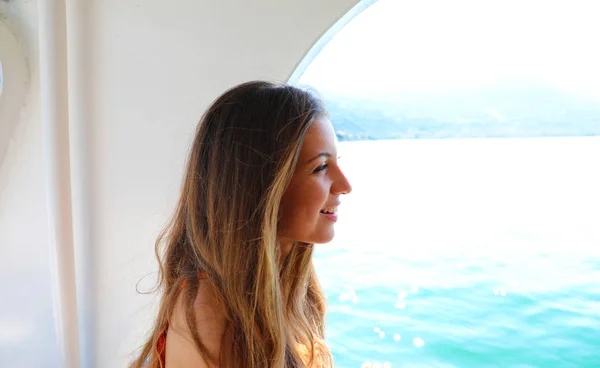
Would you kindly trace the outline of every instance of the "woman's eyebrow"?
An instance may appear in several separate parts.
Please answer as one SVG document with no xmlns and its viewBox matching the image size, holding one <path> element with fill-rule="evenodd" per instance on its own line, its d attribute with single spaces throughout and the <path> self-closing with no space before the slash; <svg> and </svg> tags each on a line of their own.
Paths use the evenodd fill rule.
<svg viewBox="0 0 600 368">
<path fill-rule="evenodd" d="M 331 153 L 327 152 L 321 152 L 316 156 L 307 161 L 306 164 L 307 164 L 321 157 L 325 157 L 329 158 L 333 156 Z"/>
</svg>

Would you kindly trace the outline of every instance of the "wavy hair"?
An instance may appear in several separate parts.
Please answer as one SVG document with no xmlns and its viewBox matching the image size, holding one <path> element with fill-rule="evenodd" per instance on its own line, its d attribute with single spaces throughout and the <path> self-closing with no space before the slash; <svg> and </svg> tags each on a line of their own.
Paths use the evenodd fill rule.
<svg viewBox="0 0 600 368">
<path fill-rule="evenodd" d="M 160 360 L 154 349 L 161 333 L 166 328 L 180 294 L 183 301 L 187 324 L 199 353 L 208 362 L 208 351 L 201 341 L 195 322 L 193 304 L 198 288 L 197 274 L 204 272 L 214 285 L 227 317 L 227 324 L 234 332 L 233 348 L 235 367 L 259 368 L 330 367 L 334 362 L 324 340 L 324 318 L 326 301 L 318 281 L 312 261 L 313 244 L 295 243 L 283 263 L 279 262 L 277 231 L 280 201 L 294 173 L 305 135 L 314 119 L 328 114 L 322 102 L 312 92 L 291 86 L 255 81 L 242 84 L 227 91 L 210 106 L 199 123 L 188 161 L 180 198 L 172 218 L 156 241 L 156 253 L 159 263 L 158 289 L 162 292 L 158 315 L 151 334 L 131 367 L 159 368 Z"/>
</svg>

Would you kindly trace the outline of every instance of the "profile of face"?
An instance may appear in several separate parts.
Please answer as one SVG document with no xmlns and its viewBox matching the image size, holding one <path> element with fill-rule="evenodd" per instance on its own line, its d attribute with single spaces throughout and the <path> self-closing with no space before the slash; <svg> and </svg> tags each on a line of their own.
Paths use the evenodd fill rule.
<svg viewBox="0 0 600 368">
<path fill-rule="evenodd" d="M 278 233 L 281 242 L 292 241 L 322 244 L 331 241 L 334 236 L 334 224 L 337 220 L 337 213 L 341 195 L 350 193 L 352 189 L 350 184 L 338 165 L 337 154 L 337 139 L 332 125 L 328 118 L 320 117 L 315 119 L 307 131 L 294 174 L 281 200 Z"/>
</svg>

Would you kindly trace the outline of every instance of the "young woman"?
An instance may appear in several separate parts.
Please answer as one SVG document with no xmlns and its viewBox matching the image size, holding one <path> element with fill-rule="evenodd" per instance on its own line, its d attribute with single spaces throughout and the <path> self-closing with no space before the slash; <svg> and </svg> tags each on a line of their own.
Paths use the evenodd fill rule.
<svg viewBox="0 0 600 368">
<path fill-rule="evenodd" d="M 160 269 L 160 287 L 163 292 L 158 316 L 152 333 L 132 367 L 169 368 L 231 367 L 268 368 L 312 367 L 319 368 L 333 366 L 332 358 L 324 340 L 324 318 L 326 301 L 319 285 L 312 261 L 313 244 L 332 241 L 341 195 L 350 193 L 351 186 L 338 165 L 335 134 L 322 102 L 312 94 L 295 87 L 264 82 L 249 82 L 230 89 L 215 101 L 199 123 L 188 163 L 180 199 L 172 220 L 157 241 Z"/>
</svg>

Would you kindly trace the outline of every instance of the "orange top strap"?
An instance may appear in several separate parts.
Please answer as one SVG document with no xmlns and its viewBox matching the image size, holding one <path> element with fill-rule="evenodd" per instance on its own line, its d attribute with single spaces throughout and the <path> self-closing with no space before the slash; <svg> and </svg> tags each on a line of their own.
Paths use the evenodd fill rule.
<svg viewBox="0 0 600 368">
<path fill-rule="evenodd" d="M 199 280 L 208 278 L 209 277 L 207 273 L 203 272 L 199 272 L 198 274 L 198 278 Z M 182 283 L 179 291 L 183 290 L 183 289 L 187 283 L 188 280 L 186 278 Z"/>
</svg>

